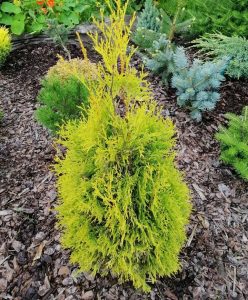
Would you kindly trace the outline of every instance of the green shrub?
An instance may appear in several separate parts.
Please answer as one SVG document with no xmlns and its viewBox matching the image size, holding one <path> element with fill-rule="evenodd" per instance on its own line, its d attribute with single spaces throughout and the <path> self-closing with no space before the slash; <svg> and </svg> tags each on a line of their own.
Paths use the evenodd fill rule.
<svg viewBox="0 0 248 300">
<path fill-rule="evenodd" d="M 86 87 L 76 78 L 74 77 L 69 78 L 61 84 L 61 79 L 58 77 L 54 77 L 49 80 L 45 79 L 42 83 L 42 88 L 38 97 L 38 101 L 43 105 L 37 110 L 36 115 L 37 119 L 41 124 L 49 129 L 55 133 L 64 122 L 72 119 L 76 119 L 80 117 L 81 111 L 80 106 L 84 105 L 86 109 L 88 105 L 88 95 Z"/>
<path fill-rule="evenodd" d="M 221 146 L 221 159 L 224 163 L 229 164 L 234 167 L 234 168 L 240 175 L 240 176 L 246 180 L 248 180 L 248 106 L 245 107 L 241 116 L 239 116 L 232 114 L 227 114 L 227 118 L 229 119 L 229 124 L 227 128 L 222 127 L 219 132 L 216 136 Z"/>
<path fill-rule="evenodd" d="M 4 63 L 11 50 L 11 37 L 8 31 L 9 30 L 4 27 L 0 27 L 0 68 Z"/>
<path fill-rule="evenodd" d="M 142 71 L 139 79 L 136 70 L 129 65 L 133 51 L 126 53 L 133 19 L 129 27 L 124 23 L 127 6 L 121 7 L 120 0 L 115 0 L 117 10 L 112 10 L 110 23 L 107 27 L 103 21 L 94 21 L 102 33 L 100 38 L 97 33 L 90 34 L 95 48 L 103 57 L 98 69 L 99 74 L 97 86 L 89 85 L 89 103 L 88 118 L 66 124 L 60 131 L 58 143 L 67 149 L 65 156 L 59 153 L 56 160 L 55 170 L 58 177 L 58 190 L 61 204 L 57 207 L 59 223 L 63 231 L 62 238 L 63 246 L 71 249 L 71 262 L 79 264 L 80 270 L 105 275 L 110 272 L 119 277 L 121 281 L 132 281 L 135 287 L 148 291 L 149 287 L 146 281 L 154 282 L 157 276 L 171 275 L 179 269 L 178 255 L 185 240 L 185 225 L 187 224 L 191 208 L 188 189 L 175 165 L 175 129 L 171 120 L 162 118 L 155 103 L 150 99 L 151 93 Z"/>
<path fill-rule="evenodd" d="M 49 70 L 47 75 L 42 82 L 42 88 L 38 96 L 38 100 L 41 104 L 41 107 L 37 110 L 36 115 L 38 121 L 54 133 L 58 130 L 61 125 L 66 121 L 79 118 L 82 113 L 85 117 L 87 115 L 88 99 L 88 92 L 86 87 L 79 79 L 84 78 L 87 80 L 96 80 L 96 69 L 95 65 L 87 61 L 76 59 L 68 61 L 60 60 L 57 64 Z"/>
<path fill-rule="evenodd" d="M 207 56 L 216 57 L 219 59 L 224 56 L 230 57 L 230 61 L 228 66 L 225 72 L 231 77 L 239 79 L 241 77 L 248 77 L 248 40 L 245 38 L 235 36 L 233 37 L 228 37 L 218 33 L 215 34 L 207 34 L 200 38 L 193 41 L 195 47 L 200 49 L 200 53 L 206 54 Z"/>
</svg>

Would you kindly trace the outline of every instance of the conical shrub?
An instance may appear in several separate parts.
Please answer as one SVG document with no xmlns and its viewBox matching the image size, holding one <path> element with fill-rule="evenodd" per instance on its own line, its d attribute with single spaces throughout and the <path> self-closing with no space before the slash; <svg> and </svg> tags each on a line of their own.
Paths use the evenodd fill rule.
<svg viewBox="0 0 248 300">
<path fill-rule="evenodd" d="M 104 64 L 98 67 L 99 74 L 97 83 L 88 86 L 90 106 L 87 119 L 82 119 L 77 122 L 70 122 L 60 130 L 58 143 L 66 149 L 66 154 L 58 153 L 55 166 L 55 171 L 58 177 L 57 185 L 60 199 L 57 209 L 60 228 L 62 229 L 62 245 L 71 250 L 71 262 L 79 264 L 80 270 L 105 275 L 110 272 L 122 281 L 132 281 L 135 287 L 148 291 L 150 288 L 146 281 L 154 282 L 158 276 L 170 275 L 178 271 L 180 267 L 178 256 L 186 237 L 185 230 L 191 209 L 188 189 L 175 165 L 175 127 L 170 119 L 163 119 L 154 101 L 150 99 L 151 93 L 142 71 L 139 78 L 136 71 L 128 65 L 132 55 L 126 55 L 122 46 L 128 43 L 129 30 L 123 22 L 127 5 L 122 9 L 120 0 L 116 0 L 116 10 L 111 10 L 110 27 L 102 26 L 104 40 L 94 39 L 97 51 L 102 55 Z M 111 48 L 113 49 L 110 56 L 106 55 Z M 119 43 L 120 47 L 113 46 L 114 42 Z"/>
</svg>

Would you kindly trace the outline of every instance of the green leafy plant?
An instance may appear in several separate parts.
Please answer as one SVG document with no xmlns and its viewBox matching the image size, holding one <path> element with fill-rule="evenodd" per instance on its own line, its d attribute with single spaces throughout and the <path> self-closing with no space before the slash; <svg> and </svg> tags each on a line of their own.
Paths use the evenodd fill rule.
<svg viewBox="0 0 248 300">
<path fill-rule="evenodd" d="M 227 116 L 229 123 L 227 128 L 221 127 L 219 133 L 215 136 L 220 143 L 221 147 L 221 160 L 225 163 L 230 165 L 234 167 L 234 168 L 240 176 L 246 180 L 248 180 L 248 107 L 245 107 L 241 116 L 239 116 L 232 114 L 227 114 Z"/>
<path fill-rule="evenodd" d="M 231 77 L 239 79 L 241 77 L 248 77 L 248 40 L 245 38 L 235 36 L 231 37 L 226 36 L 220 33 L 213 34 L 207 34 L 204 36 L 193 41 L 193 47 L 200 49 L 199 52 L 211 57 L 217 57 L 218 59 L 224 56 L 230 56 L 230 62 L 226 70 L 226 74 L 227 74 Z"/>
<path fill-rule="evenodd" d="M 99 7 L 103 7 L 102 1 L 96 2 L 92 0 L 88 1 L 84 0 L 81 1 L 77 0 L 62 0 L 58 1 L 52 0 L 25 0 L 21 1 L 17 0 L 13 1 L 4 1 L 0 6 L 0 23 L 10 27 L 11 32 L 14 34 L 19 35 L 26 32 L 31 33 L 38 33 L 47 29 L 47 19 L 55 19 L 59 24 L 63 24 L 64 26 L 69 28 L 74 27 L 81 22 L 88 20 L 95 14 Z"/>
<path fill-rule="evenodd" d="M 191 111 L 191 117 L 197 121 L 201 121 L 203 111 L 212 110 L 215 108 L 217 102 L 220 98 L 220 94 L 218 93 L 218 89 L 225 78 L 223 75 L 228 63 L 228 58 L 224 58 L 217 62 L 203 62 L 197 59 L 193 61 L 191 66 L 183 47 L 178 47 L 174 55 L 175 71 L 172 78 L 172 86 L 177 89 L 177 94 L 178 96 L 177 101 L 180 106 L 190 105 Z"/>
<path fill-rule="evenodd" d="M 115 0 L 115 10 L 107 0 L 110 11 L 110 23 L 107 27 L 102 18 L 94 22 L 103 35 L 90 34 L 96 51 L 102 55 L 102 63 L 98 64 L 99 79 L 96 85 L 88 84 L 90 106 L 88 112 L 88 118 L 66 124 L 59 132 L 60 136 L 58 143 L 63 145 L 67 150 L 65 155 L 58 154 L 56 161 L 55 170 L 58 177 L 58 189 L 61 201 L 57 208 L 59 223 L 63 231 L 62 238 L 63 245 L 71 249 L 71 262 L 79 264 L 81 271 L 99 272 L 104 275 L 111 272 L 119 277 L 121 281 L 131 280 L 136 288 L 141 288 L 147 292 L 150 288 L 146 281 L 154 282 L 157 276 L 171 275 L 180 268 L 178 254 L 185 240 L 185 225 L 187 224 L 191 208 L 188 189 L 175 165 L 174 139 L 175 129 L 171 120 L 162 118 L 154 101 L 150 99 L 151 93 L 142 71 L 139 79 L 136 70 L 131 67 L 129 63 L 134 52 L 133 48 L 127 53 L 129 38 L 134 19 L 132 18 L 128 27 L 125 22 L 125 15 L 128 3 L 122 8 L 120 0 Z"/>
<path fill-rule="evenodd" d="M 36 112 L 36 116 L 38 121 L 54 133 L 58 130 L 63 123 L 69 120 L 77 119 L 82 115 L 86 117 L 87 115 L 87 109 L 89 105 L 88 100 L 88 91 L 85 85 L 80 80 L 82 77 L 87 79 L 94 80 L 96 75 L 92 72 L 97 69 L 94 65 L 87 61 L 75 59 L 76 60 L 67 61 L 61 60 L 58 64 L 51 68 L 42 83 L 42 88 L 39 93 L 38 100 L 41 104 L 41 106 Z M 89 74 L 93 75 L 89 78 Z"/>
<path fill-rule="evenodd" d="M 13 3 L 5 1 L 1 4 L 0 9 L 0 24 L 2 24 L 10 27 L 11 32 L 18 35 L 22 33 L 24 31 L 25 23 L 25 15 L 22 10 L 21 8 L 21 4 L 19 2 Z"/>
<path fill-rule="evenodd" d="M 12 47 L 11 44 L 11 37 L 7 28 L 3 27 L 0 27 L 0 67 L 2 66 L 10 52 Z"/>
</svg>

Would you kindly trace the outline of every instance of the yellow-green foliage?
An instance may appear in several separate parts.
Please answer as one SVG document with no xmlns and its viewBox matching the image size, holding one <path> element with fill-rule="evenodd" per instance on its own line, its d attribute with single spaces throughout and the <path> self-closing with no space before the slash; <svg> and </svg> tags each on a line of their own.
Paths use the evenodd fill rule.
<svg viewBox="0 0 248 300">
<path fill-rule="evenodd" d="M 92 63 L 87 59 L 84 60 L 77 58 L 69 60 L 64 60 L 61 56 L 57 63 L 48 70 L 46 77 L 48 79 L 54 77 L 58 77 L 62 80 L 65 80 L 72 76 L 78 77 L 81 78 L 83 77 L 87 80 L 97 80 L 98 73 L 96 64 Z"/>
<path fill-rule="evenodd" d="M 147 281 L 154 282 L 158 276 L 172 275 L 180 268 L 178 255 L 185 240 L 185 225 L 187 224 L 191 208 L 188 189 L 175 165 L 175 129 L 171 120 L 162 118 L 159 111 L 151 97 L 151 92 L 145 79 L 145 74 L 141 71 L 140 78 L 134 69 L 128 65 L 132 55 L 126 53 L 127 48 L 118 50 L 113 47 L 114 54 L 107 55 L 110 48 L 110 41 L 115 45 L 128 45 L 128 38 L 124 24 L 125 8 L 120 8 L 120 0 L 116 0 L 117 11 L 112 10 L 110 26 L 97 25 L 105 34 L 105 40 L 92 38 L 95 46 L 103 58 L 103 64 L 98 65 L 99 81 L 88 84 L 90 107 L 88 111 L 88 119 L 82 119 L 76 122 L 71 121 L 59 131 L 60 137 L 57 142 L 67 149 L 66 155 L 58 153 L 55 168 L 58 179 L 57 185 L 61 203 L 57 206 L 59 223 L 63 231 L 62 244 L 71 250 L 71 262 L 79 264 L 81 270 L 104 275 L 111 271 L 123 281 L 131 280 L 135 287 L 148 291 L 149 287 Z M 119 108 L 124 105 L 125 115 L 120 117 Z M 115 26 L 121 31 L 117 37 Z M 115 67 L 121 61 L 120 68 Z"/>
<path fill-rule="evenodd" d="M 0 66 L 4 63 L 11 50 L 11 37 L 7 28 L 3 27 L 0 27 Z"/>
<path fill-rule="evenodd" d="M 115 113 L 110 95 L 106 94 L 102 99 L 102 107 L 95 113 L 92 108 L 87 122 L 81 121 L 78 125 L 71 123 L 62 131 L 60 143 L 67 148 L 66 158 L 57 159 L 56 172 L 59 176 L 58 181 L 58 189 L 62 201 L 58 209 L 60 223 L 63 229 L 62 244 L 72 250 L 71 259 L 72 263 L 78 263 L 82 271 L 99 272 L 104 275 L 110 271 L 124 281 L 131 280 L 136 288 L 149 289 L 146 280 L 154 282 L 157 276 L 171 275 L 179 269 L 178 255 L 185 240 L 185 225 L 187 224 L 190 211 L 189 196 L 188 190 L 174 164 L 175 153 L 172 149 L 175 143 L 173 138 L 175 132 L 171 119 L 164 120 L 155 114 L 153 106 L 147 113 L 147 108 L 144 104 L 135 111 L 127 113 L 126 117 L 122 118 Z"/>
</svg>

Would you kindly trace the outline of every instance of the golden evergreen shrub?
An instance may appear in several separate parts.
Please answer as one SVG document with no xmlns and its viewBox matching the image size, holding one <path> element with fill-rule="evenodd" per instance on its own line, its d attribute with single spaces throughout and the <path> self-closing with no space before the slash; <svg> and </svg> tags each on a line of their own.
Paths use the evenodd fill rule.
<svg viewBox="0 0 248 300">
<path fill-rule="evenodd" d="M 122 43 L 128 45 L 129 30 L 123 22 L 127 5 L 121 7 L 120 0 L 115 0 L 116 10 L 111 10 L 111 21 L 109 26 L 102 26 L 102 21 L 97 24 L 103 33 L 103 39 L 93 39 L 95 47 L 103 57 L 103 64 L 98 65 L 98 81 L 88 83 L 90 106 L 87 117 L 76 122 L 70 121 L 60 130 L 58 143 L 67 149 L 66 154 L 58 153 L 54 167 L 58 178 L 57 184 L 60 200 L 57 207 L 59 223 L 62 232 L 62 245 L 71 250 L 71 262 L 79 264 L 80 270 L 105 275 L 110 272 L 119 277 L 121 281 L 132 281 L 135 287 L 148 291 L 150 288 L 147 282 L 154 282 L 158 276 L 170 275 L 178 271 L 180 267 L 178 256 L 186 237 L 185 226 L 188 222 L 191 209 L 189 198 L 189 191 L 175 164 L 175 129 L 171 120 L 162 118 L 159 110 L 151 97 L 151 92 L 142 72 L 139 77 L 136 71 L 128 65 L 132 56 L 121 48 Z M 111 45 L 121 45 L 118 49 L 113 47 L 115 54 L 108 55 Z M 124 109 L 124 114 L 120 114 L 120 108 Z"/>
<path fill-rule="evenodd" d="M 92 63 L 87 59 L 82 59 L 76 58 L 69 60 L 65 60 L 62 58 L 60 58 L 57 63 L 48 70 L 46 77 L 48 79 L 57 76 L 62 80 L 64 80 L 71 76 L 75 76 L 80 78 L 82 77 L 86 79 L 87 80 L 97 80 L 98 73 L 97 72 L 97 68 L 96 64 Z"/>
<path fill-rule="evenodd" d="M 3 27 L 0 26 L 0 68 L 4 63 L 11 50 L 11 37 L 7 28 Z"/>
</svg>

